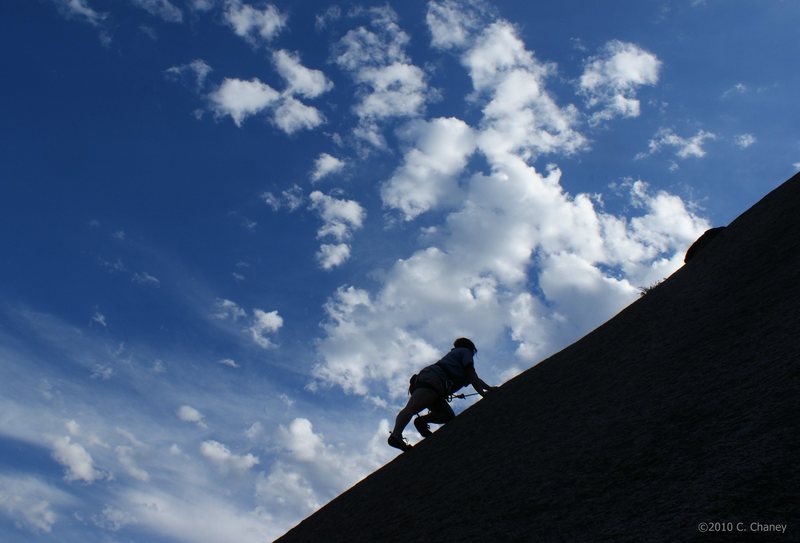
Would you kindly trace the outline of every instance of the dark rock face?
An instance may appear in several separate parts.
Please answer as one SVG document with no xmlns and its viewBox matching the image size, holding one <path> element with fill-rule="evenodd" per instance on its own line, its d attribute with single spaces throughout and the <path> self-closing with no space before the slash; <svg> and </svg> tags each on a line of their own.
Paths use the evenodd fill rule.
<svg viewBox="0 0 800 543">
<path fill-rule="evenodd" d="M 502 386 L 494 395 L 479 402 L 408 453 L 403 454 L 328 504 L 282 537 L 280 542 L 489 541 L 683 541 L 800 540 L 800 338 L 800 177 L 799 173 L 734 221 L 678 272 L 588 336 Z M 731 523 L 732 533 L 701 534 L 699 523 Z M 786 525 L 785 533 L 752 533 L 753 523 Z"/>
<path fill-rule="evenodd" d="M 687 263 L 719 234 L 726 227 L 715 227 L 717 228 L 712 228 L 706 231 L 690 246 L 685 255 L 684 262 Z"/>
</svg>

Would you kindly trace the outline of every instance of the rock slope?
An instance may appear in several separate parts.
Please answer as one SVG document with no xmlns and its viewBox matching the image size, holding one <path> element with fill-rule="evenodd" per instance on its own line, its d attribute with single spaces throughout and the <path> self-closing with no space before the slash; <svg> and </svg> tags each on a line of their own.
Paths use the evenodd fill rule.
<svg viewBox="0 0 800 543">
<path fill-rule="evenodd" d="M 686 265 L 653 290 L 581 340 L 503 385 L 494 395 L 479 402 L 408 453 L 403 454 L 325 506 L 279 539 L 280 543 L 321 542 L 453 541 L 458 542 L 551 541 L 690 541 L 759 539 L 800 541 L 800 431 L 800 282 L 800 177 L 798 173 L 734 221 Z M 702 528 L 729 530 L 733 533 L 702 533 Z"/>
</svg>

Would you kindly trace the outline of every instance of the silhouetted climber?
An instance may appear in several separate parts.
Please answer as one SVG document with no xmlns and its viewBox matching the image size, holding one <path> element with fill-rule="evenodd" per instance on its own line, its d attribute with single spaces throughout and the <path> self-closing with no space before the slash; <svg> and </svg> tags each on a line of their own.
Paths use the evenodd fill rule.
<svg viewBox="0 0 800 543">
<path fill-rule="evenodd" d="M 726 228 L 724 227 L 718 227 L 712 228 L 703 233 L 689 248 L 685 254 L 684 263 L 687 263 L 695 256 L 719 234 Z"/>
<path fill-rule="evenodd" d="M 397 415 L 395 427 L 388 439 L 388 445 L 406 451 L 413 447 L 403 439 L 403 431 L 414 415 L 427 408 L 429 413 L 414 420 L 414 425 L 424 438 L 432 434 L 428 423 L 444 424 L 456 416 L 447 401 L 450 395 L 469 384 L 483 397 L 487 391 L 495 389 L 479 378 L 474 367 L 474 359 L 477 349 L 472 341 L 466 338 L 455 339 L 454 345 L 450 352 L 435 364 L 426 367 L 412 377 L 409 390 L 411 396 L 406 405 Z"/>
</svg>

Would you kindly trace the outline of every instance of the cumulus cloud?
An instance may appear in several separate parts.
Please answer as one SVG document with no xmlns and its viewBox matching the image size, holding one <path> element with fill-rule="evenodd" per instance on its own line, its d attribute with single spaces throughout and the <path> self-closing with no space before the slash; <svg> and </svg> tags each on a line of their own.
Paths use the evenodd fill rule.
<svg viewBox="0 0 800 543">
<path fill-rule="evenodd" d="M 598 55 L 587 59 L 579 84 L 580 91 L 586 99 L 587 107 L 599 109 L 589 117 L 589 124 L 598 124 L 616 116 L 629 117 L 638 117 L 640 113 L 640 103 L 636 96 L 637 89 L 644 85 L 655 85 L 658 81 L 661 62 L 655 55 L 634 44 L 614 40 L 607 43 Z"/>
<path fill-rule="evenodd" d="M 484 115 L 477 144 L 486 155 L 518 154 L 526 159 L 532 159 L 542 154 L 555 153 L 571 154 L 586 146 L 586 138 L 577 131 L 578 111 L 572 104 L 561 108 L 546 88 L 546 80 L 554 71 L 554 66 L 537 61 L 518 36 L 515 27 L 506 21 L 500 20 L 486 27 L 473 44 L 462 56 L 462 62 L 467 69 L 471 78 L 476 97 L 487 96 L 489 101 L 483 110 Z"/>
<path fill-rule="evenodd" d="M 442 1 L 429 1 L 426 16 L 426 22 L 431 35 L 431 44 L 434 48 L 442 49 L 463 48 L 479 29 L 482 20 L 485 16 L 487 9 L 481 1 L 462 1 L 444 0 Z"/>
<path fill-rule="evenodd" d="M 679 136 L 672 130 L 661 128 L 649 142 L 649 153 L 639 153 L 636 158 L 643 158 L 649 155 L 656 153 L 665 147 L 674 148 L 677 156 L 683 159 L 691 157 L 697 158 L 701 158 L 705 156 L 706 152 L 703 146 L 706 141 L 712 141 L 716 139 L 716 134 L 703 130 L 699 130 L 694 136 L 687 138 Z"/>
<path fill-rule="evenodd" d="M 301 518 L 307 515 L 385 462 L 391 455 L 385 446 L 385 437 L 388 432 L 388 424 L 384 419 L 366 443 L 360 443 L 357 453 L 341 444 L 326 443 L 325 436 L 315 430 L 309 419 L 298 417 L 287 426 L 280 425 L 276 438 L 283 449 L 268 473 L 260 473 L 256 483 L 256 495 L 260 503 L 268 510 L 289 518 Z"/>
<path fill-rule="evenodd" d="M 213 462 L 223 470 L 230 470 L 242 473 L 247 471 L 260 462 L 259 458 L 249 453 L 245 455 L 238 455 L 231 452 L 227 446 L 219 442 L 212 440 L 202 442 L 200 449 L 203 456 Z"/>
<path fill-rule="evenodd" d="M 199 427 L 205 429 L 207 426 L 205 422 L 204 417 L 198 410 L 191 406 L 187 405 L 181 405 L 176 411 L 176 416 L 182 421 L 196 424 Z"/>
<path fill-rule="evenodd" d="M 464 168 L 469 157 L 476 149 L 476 139 L 473 130 L 464 122 L 455 118 L 439 118 L 427 122 L 419 121 L 408 126 L 403 135 L 411 143 L 411 147 L 405 155 L 403 163 L 387 182 L 382 185 L 381 194 L 384 204 L 388 207 L 400 210 L 406 220 L 411 220 L 442 202 L 453 203 L 455 194 L 458 190 L 457 176 Z"/>
<path fill-rule="evenodd" d="M 90 483 L 105 478 L 105 474 L 98 470 L 94 466 L 94 461 L 90 453 L 80 444 L 72 441 L 71 436 L 64 436 L 54 440 L 52 445 L 53 449 L 53 458 L 59 463 L 66 468 L 65 480 L 70 481 L 80 480 L 86 483 Z"/>
<path fill-rule="evenodd" d="M 311 208 L 318 212 L 324 223 L 318 231 L 318 237 L 332 237 L 339 241 L 348 239 L 351 235 L 352 231 L 361 228 L 366 213 L 363 207 L 356 201 L 336 198 L 325 194 L 319 191 L 315 191 L 310 194 Z"/>
<path fill-rule="evenodd" d="M 359 119 L 359 128 L 353 133 L 376 146 L 384 146 L 385 142 L 379 128 L 379 123 L 387 119 L 417 116 L 423 112 L 428 94 L 427 84 L 423 71 L 411 63 L 405 52 L 410 37 L 398 26 L 396 13 L 388 5 L 368 10 L 371 20 L 368 27 L 361 26 L 348 32 L 334 47 L 334 60 L 338 66 L 350 73 L 358 85 L 358 101 L 353 109 Z"/>
<path fill-rule="evenodd" d="M 302 129 L 312 129 L 324 123 L 325 119 L 321 112 L 315 108 L 307 105 L 290 96 L 285 96 L 277 107 L 274 112 L 273 120 L 274 124 L 284 132 L 290 135 Z"/>
<path fill-rule="evenodd" d="M 492 163 L 494 173 L 471 177 L 463 205 L 449 215 L 436 243 L 396 262 L 385 274 L 381 285 L 374 294 L 353 286 L 340 287 L 326 305 L 325 337 L 318 347 L 323 360 L 313 371 L 322 383 L 334 384 L 353 394 L 402 396 L 408 373 L 436 360 L 454 336 L 465 335 L 490 345 L 508 335 L 516 342 L 518 358 L 527 366 L 587 332 L 638 297 L 639 288 L 678 269 L 686 247 L 709 226 L 675 196 L 661 191 L 652 195 L 640 180 L 627 187 L 629 201 L 640 213 L 631 219 L 603 213 L 587 195 L 571 196 L 561 189 L 558 169 L 544 176 L 518 158 L 505 157 Z M 584 311 L 588 300 L 594 311 Z"/>
<path fill-rule="evenodd" d="M 247 117 L 261 112 L 275 103 L 280 97 L 279 93 L 267 84 L 263 83 L 257 78 L 248 81 L 237 79 L 226 78 L 220 86 L 208 96 L 211 108 L 218 117 L 229 115 L 239 128 Z"/>
<path fill-rule="evenodd" d="M 351 237 L 353 231 L 361 228 L 366 214 L 364 209 L 357 201 L 336 198 L 318 191 L 310 193 L 311 208 L 318 213 L 323 223 L 317 233 L 317 238 L 331 238 L 338 242 L 337 244 L 324 244 L 316 256 L 324 269 L 330 269 L 345 262 L 350 255 L 350 247 L 344 242 Z"/>
<path fill-rule="evenodd" d="M 278 50 L 273 53 L 272 58 L 278 72 L 287 84 L 286 91 L 291 94 L 298 94 L 306 98 L 315 98 L 331 89 L 334 83 L 327 79 L 322 71 L 314 69 L 310 69 L 302 65 L 298 54 L 282 50 Z"/>
<path fill-rule="evenodd" d="M 263 348 L 271 348 L 274 344 L 267 336 L 267 334 L 272 334 L 278 331 L 283 325 L 283 320 L 277 311 L 266 312 L 260 309 L 253 309 L 253 319 L 251 325 L 248 329 L 252 340 L 258 345 Z"/>
<path fill-rule="evenodd" d="M 179 23 L 183 21 L 183 15 L 182 11 L 168 0 L 130 0 L 133 4 L 149 12 L 150 14 L 160 18 L 168 22 Z"/>
<path fill-rule="evenodd" d="M 345 162 L 327 153 L 321 153 L 315 161 L 314 168 L 311 174 L 311 180 L 314 182 L 318 181 L 327 176 L 339 172 L 345 167 Z"/>
<path fill-rule="evenodd" d="M 287 21 L 287 15 L 281 12 L 273 4 L 266 4 L 261 10 L 238 0 L 227 0 L 224 15 L 225 22 L 232 28 L 235 33 L 253 45 L 265 44 L 275 38 L 285 26 Z"/>
<path fill-rule="evenodd" d="M 341 265 L 349 259 L 351 251 L 350 246 L 345 243 L 338 243 L 336 244 L 321 244 L 319 250 L 316 255 L 318 261 L 321 267 L 326 270 L 332 269 Z"/>
</svg>

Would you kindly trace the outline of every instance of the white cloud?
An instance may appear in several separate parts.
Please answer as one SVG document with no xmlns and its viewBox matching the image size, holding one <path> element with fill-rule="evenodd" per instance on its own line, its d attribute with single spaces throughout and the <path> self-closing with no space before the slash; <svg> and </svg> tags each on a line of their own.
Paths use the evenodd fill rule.
<svg viewBox="0 0 800 543">
<path fill-rule="evenodd" d="M 288 448 L 295 459 L 306 462 L 313 462 L 317 457 L 323 448 L 322 438 L 314 433 L 311 422 L 307 419 L 303 418 L 297 418 L 292 421 L 288 428 L 280 427 L 279 432 L 284 446 Z"/>
<path fill-rule="evenodd" d="M 97 12 L 89 5 L 88 0 L 54 0 L 60 11 L 68 17 L 82 20 L 94 26 L 98 26 L 108 17 L 106 13 Z"/>
<path fill-rule="evenodd" d="M 637 88 L 644 85 L 655 85 L 658 81 L 661 62 L 655 55 L 634 44 L 614 40 L 607 43 L 599 55 L 587 59 L 584 70 L 579 82 L 580 90 L 586 99 L 587 107 L 600 109 L 589 117 L 590 124 L 597 124 L 617 116 L 628 117 L 638 117 L 640 113 L 640 103 L 636 96 Z"/>
<path fill-rule="evenodd" d="M 201 541 L 205 543 L 261 543 L 274 540 L 283 533 L 256 512 L 247 512 L 239 510 L 228 496 L 219 496 L 202 488 L 176 496 L 157 489 L 149 488 L 145 490 L 128 490 L 122 496 L 122 500 L 127 504 L 131 514 L 137 519 L 137 526 L 172 540 L 191 542 Z M 283 526 L 283 531 L 287 530 L 291 525 Z"/>
<path fill-rule="evenodd" d="M 552 96 L 546 91 L 545 84 L 547 77 L 553 73 L 555 67 L 537 61 L 517 35 L 515 28 L 506 21 L 498 21 L 487 27 L 477 39 L 475 43 L 462 57 L 462 62 L 469 72 L 477 98 L 486 95 L 491 99 L 483 110 L 484 116 L 477 144 L 485 154 L 497 157 L 506 154 L 518 154 L 528 160 L 542 154 L 555 153 L 571 154 L 585 147 L 586 139 L 575 129 L 578 119 L 577 109 L 572 105 L 559 107 Z"/>
<path fill-rule="evenodd" d="M 345 243 L 339 243 L 337 244 L 321 244 L 318 252 L 316 255 L 318 261 L 321 267 L 326 270 L 332 269 L 341 265 L 349 259 L 351 251 L 350 246 Z"/>
<path fill-rule="evenodd" d="M 236 0 L 227 0 L 224 15 L 224 19 L 237 35 L 245 39 L 252 44 L 267 43 L 276 37 L 286 24 L 287 15 L 280 12 L 278 8 L 271 4 L 266 4 L 262 10 Z"/>
<path fill-rule="evenodd" d="M 366 214 L 364 208 L 357 202 L 353 200 L 340 199 L 324 194 L 319 191 L 315 191 L 310 194 L 311 208 L 318 212 L 324 223 L 318 231 L 318 237 L 331 237 L 339 241 L 347 240 L 351 235 L 352 231 L 361 228 Z"/>
<path fill-rule="evenodd" d="M 411 64 L 403 63 L 394 63 L 386 66 L 363 68 L 356 76 L 357 82 L 369 87 L 369 91 L 365 93 L 358 104 L 354 107 L 354 111 L 361 119 L 380 120 L 395 117 L 412 117 L 422 113 L 425 104 L 427 86 L 424 75 L 421 69 Z"/>
<path fill-rule="evenodd" d="M 412 123 L 402 135 L 411 142 L 412 148 L 406 152 L 403 163 L 392 176 L 381 188 L 381 195 L 385 206 L 401 210 L 406 221 L 413 219 L 422 213 L 437 206 L 441 202 L 454 203 L 454 193 L 458 192 L 457 176 L 464 168 L 469 157 L 475 150 L 476 140 L 472 129 L 464 122 L 455 118 L 439 118 L 429 121 Z"/>
<path fill-rule="evenodd" d="M 133 4 L 147 11 L 151 14 L 168 22 L 178 23 L 182 22 L 183 18 L 182 11 L 168 0 L 130 0 Z"/>
<path fill-rule="evenodd" d="M 298 54 L 289 52 L 284 49 L 273 52 L 272 58 L 278 72 L 287 84 L 286 92 L 293 94 L 298 94 L 306 98 L 315 98 L 331 89 L 334 83 L 327 79 L 322 71 L 314 69 L 309 69 L 301 64 Z"/>
<path fill-rule="evenodd" d="M 267 477 L 261 472 L 256 483 L 256 494 L 259 499 L 269 510 L 276 511 L 284 510 L 286 515 L 295 518 L 302 518 L 319 508 L 322 504 L 314 489 L 308 481 L 299 473 L 282 464 L 276 464 Z"/>
<path fill-rule="evenodd" d="M 737 135 L 734 140 L 736 145 L 741 148 L 744 149 L 749 147 L 756 143 L 756 138 L 752 134 L 746 133 L 745 134 Z"/>
<path fill-rule="evenodd" d="M 187 405 L 181 405 L 176 411 L 176 416 L 181 420 L 185 422 L 195 423 L 199 427 L 205 429 L 207 426 L 205 422 L 204 417 L 198 410 L 191 406 Z"/>
<path fill-rule="evenodd" d="M 701 158 L 705 156 L 706 152 L 702 145 L 708 140 L 716 140 L 716 134 L 702 130 L 698 130 L 697 134 L 689 138 L 684 138 L 676 134 L 670 129 L 660 129 L 650 141 L 648 153 L 641 153 L 635 158 L 642 158 L 660 151 L 664 147 L 671 147 L 676 149 L 676 155 L 680 158 L 684 159 L 690 157 Z"/>
<path fill-rule="evenodd" d="M 256 496 L 266 509 L 289 518 L 302 518 L 381 465 L 393 455 L 384 444 L 389 429 L 387 421 L 382 421 L 367 443 L 359 443 L 356 454 L 355 448 L 348 449 L 341 444 L 326 443 L 324 436 L 315 431 L 310 420 L 298 416 L 287 426 L 279 426 L 276 438 L 284 450 L 272 467 L 269 474 L 260 474 L 256 484 Z"/>
<path fill-rule="evenodd" d="M 459 335 L 471 336 L 481 345 L 495 345 L 511 337 L 520 363 L 526 367 L 594 328 L 639 295 L 639 289 L 679 268 L 685 248 L 709 226 L 675 196 L 661 191 L 651 195 L 646 184 L 640 181 L 627 184 L 630 201 L 640 214 L 630 219 L 607 214 L 597 209 L 588 195 L 569 196 L 560 186 L 560 171 L 553 169 L 545 177 L 516 156 L 488 155 L 492 174 L 471 176 L 461 206 L 450 214 L 430 245 L 397 262 L 382 274 L 381 286 L 373 293 L 351 286 L 339 288 L 326 305 L 325 335 L 317 350 L 323 361 L 312 370 L 319 381 L 364 396 L 386 395 L 397 398 L 405 394 L 408 375 L 441 356 L 450 341 Z M 500 366 L 498 374 L 512 368 Z"/>
<path fill-rule="evenodd" d="M 229 358 L 225 358 L 218 361 L 218 363 L 232 368 L 237 369 L 241 367 L 235 360 Z"/>
<path fill-rule="evenodd" d="M 213 440 L 203 441 L 200 448 L 202 455 L 216 464 L 223 470 L 232 470 L 236 472 L 243 473 L 249 470 L 260 462 L 259 458 L 249 453 L 245 455 L 238 455 L 231 453 L 228 447 L 221 443 Z"/>
<path fill-rule="evenodd" d="M 312 129 L 324 123 L 326 119 L 315 107 L 309 106 L 290 96 L 285 96 L 280 102 L 274 113 L 273 120 L 274 124 L 284 132 L 290 135 L 302 129 Z"/>
<path fill-rule="evenodd" d="M 317 258 L 323 268 L 329 270 L 344 263 L 350 257 L 350 247 L 344 242 L 352 236 L 352 231 L 361 228 L 366 214 L 364 209 L 357 201 L 336 198 L 325 194 L 319 191 L 315 191 L 310 194 L 311 208 L 319 213 L 323 223 L 317 233 L 317 238 L 331 238 L 339 243 L 333 244 L 323 244 L 317 254 Z"/>
<path fill-rule="evenodd" d="M 53 450 L 53 458 L 67 469 L 65 479 L 68 481 L 80 480 L 88 483 L 103 479 L 105 475 L 94 467 L 94 462 L 90 453 L 80 444 L 72 441 L 70 436 L 65 436 L 55 439 L 52 444 Z"/>
<path fill-rule="evenodd" d="M 0 512 L 4 513 L 19 528 L 26 529 L 35 533 L 51 533 L 59 517 L 53 506 L 68 506 L 74 504 L 74 499 L 59 489 L 52 487 L 40 480 L 30 476 L 6 474 L 0 474 Z"/>
<path fill-rule="evenodd" d="M 253 309 L 253 320 L 249 330 L 252 340 L 258 345 L 263 348 L 269 348 L 273 346 L 273 342 L 265 335 L 277 332 L 283 325 L 283 320 L 280 316 L 277 311 L 266 312 L 259 309 Z"/>
<path fill-rule="evenodd" d="M 318 181 L 327 176 L 339 172 L 344 168 L 345 164 L 343 161 L 327 153 L 321 153 L 315 161 L 314 169 L 311 175 L 311 180 L 314 182 Z"/>
<path fill-rule="evenodd" d="M 263 83 L 257 78 L 247 81 L 243 80 L 226 78 L 220 86 L 208 96 L 212 110 L 219 117 L 230 115 L 236 125 L 240 127 L 247 117 L 258 113 L 273 105 L 279 98 L 280 94 L 267 84 Z"/>
<path fill-rule="evenodd" d="M 363 26 L 349 31 L 334 47 L 334 61 L 343 69 L 350 72 L 359 87 L 357 92 L 358 100 L 353 109 L 359 119 L 359 125 L 354 132 L 356 136 L 378 147 L 385 147 L 385 141 L 380 133 L 378 123 L 387 119 L 417 116 L 423 112 L 429 94 L 423 71 L 411 63 L 404 50 L 409 41 L 408 35 L 398 27 L 396 14 L 388 5 L 365 11 L 371 16 L 370 28 Z"/>
<path fill-rule="evenodd" d="M 797 170 L 800 170 L 800 162 L 796 162 L 792 164 L 792 167 Z"/>
<path fill-rule="evenodd" d="M 189 86 L 193 87 L 198 93 L 205 87 L 205 83 L 208 76 L 213 70 L 209 64 L 202 59 L 196 59 L 186 64 L 173 66 L 165 70 L 165 75 L 170 79 L 182 82 L 186 84 L 191 83 Z"/>
<path fill-rule="evenodd" d="M 431 34 L 431 44 L 434 48 L 443 49 L 460 48 L 464 47 L 478 29 L 486 8 L 481 2 L 471 1 L 462 1 L 445 0 L 441 1 L 429 1 L 426 16 L 426 22 Z"/>
</svg>

